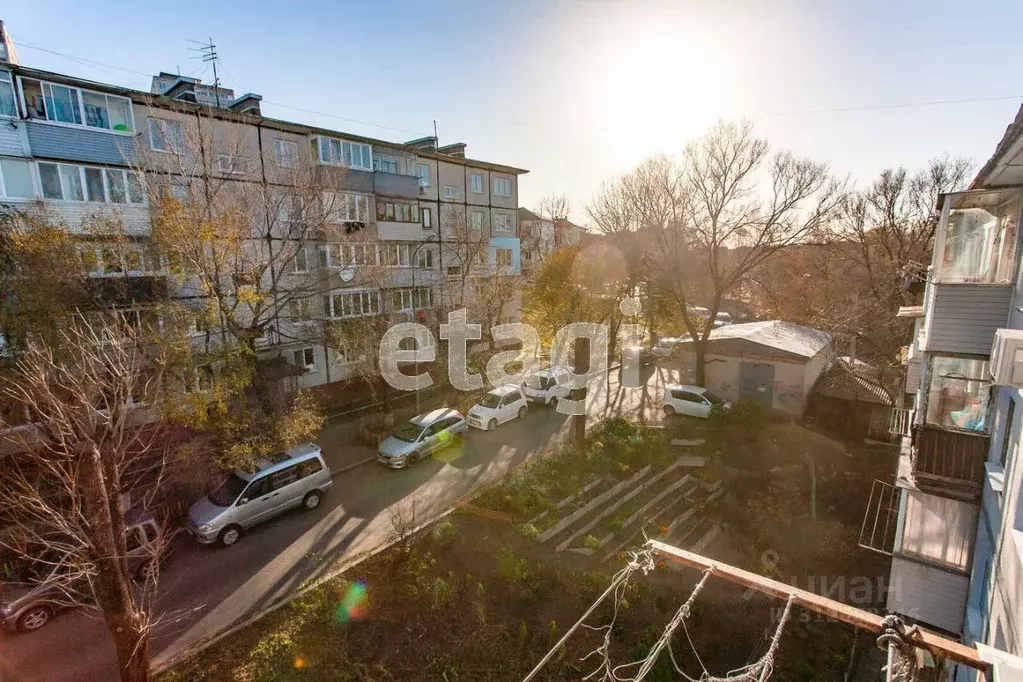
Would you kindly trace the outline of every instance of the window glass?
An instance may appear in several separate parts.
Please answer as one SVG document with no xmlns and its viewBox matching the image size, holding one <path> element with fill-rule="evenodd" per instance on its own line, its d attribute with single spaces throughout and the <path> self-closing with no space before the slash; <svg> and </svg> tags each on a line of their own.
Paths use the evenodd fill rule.
<svg viewBox="0 0 1023 682">
<path fill-rule="evenodd" d="M 1008 282 L 1012 274 L 1013 256 L 1019 212 L 1019 190 L 1009 191 L 954 195 L 948 200 L 952 202 L 947 222 L 939 282 L 993 283 Z"/>
<path fill-rule="evenodd" d="M 11 159 L 0 159 L 0 174 L 2 174 L 5 192 L 5 196 L 12 198 L 32 199 L 35 195 L 32 180 L 31 166 L 28 162 Z"/>
<path fill-rule="evenodd" d="M 276 163 L 280 167 L 290 168 L 297 165 L 297 156 L 298 152 L 297 143 L 290 140 L 274 139 Z"/>
<path fill-rule="evenodd" d="M 13 117 L 17 116 L 17 111 L 15 103 L 15 92 L 13 84 L 13 78 L 9 72 L 0 72 L 0 116 L 8 116 Z"/>
<path fill-rule="evenodd" d="M 429 187 L 431 184 L 430 173 L 430 169 L 429 165 L 423 164 L 418 164 L 417 167 L 418 181 L 420 187 Z"/>
<path fill-rule="evenodd" d="M 471 175 L 471 189 L 473 193 L 483 193 L 483 188 L 482 175 L 475 173 Z"/>
<path fill-rule="evenodd" d="M 283 488 L 298 480 L 298 466 L 294 465 L 271 475 L 271 490 L 275 491 Z"/>
<path fill-rule="evenodd" d="M 908 491 L 901 551 L 916 555 L 965 571 L 969 566 L 970 553 L 977 525 L 977 507 L 971 503 L 922 493 L 918 491 Z"/>
<path fill-rule="evenodd" d="M 122 268 L 120 254 L 118 250 L 114 247 L 107 246 L 101 248 L 101 256 L 104 274 L 111 274 L 120 273 Z"/>
<path fill-rule="evenodd" d="M 139 549 L 146 545 L 146 539 L 141 528 L 137 526 L 128 528 L 125 533 L 126 551 L 130 553 Z"/>
<path fill-rule="evenodd" d="M 143 267 L 142 260 L 142 255 L 141 251 L 135 248 L 128 248 L 125 252 L 126 269 L 131 272 L 141 272 Z"/>
<path fill-rule="evenodd" d="M 932 362 L 927 407 L 927 422 L 932 424 L 981 432 L 986 432 L 986 416 L 991 385 L 988 376 L 987 361 L 978 359 L 935 357 Z"/>
<path fill-rule="evenodd" d="M 79 106 L 78 91 L 64 86 L 49 84 L 43 84 L 45 96 L 45 106 L 48 118 L 55 121 L 69 123 L 82 124 Z"/>
<path fill-rule="evenodd" d="M 102 170 L 98 168 L 87 167 L 85 170 L 86 186 L 87 200 L 95 202 L 105 202 L 105 197 L 102 175 Z"/>
<path fill-rule="evenodd" d="M 143 203 L 144 197 L 141 182 L 139 177 L 136 173 L 130 172 L 126 172 L 127 184 L 128 198 L 131 203 Z"/>
<path fill-rule="evenodd" d="M 116 97 L 107 96 L 107 108 L 109 116 L 110 127 L 114 130 L 128 132 L 132 130 L 130 108 L 130 104 L 129 100 Z"/>
<path fill-rule="evenodd" d="M 107 107 L 106 96 L 101 94 L 89 92 L 82 92 L 83 107 L 85 112 L 85 122 L 87 126 L 103 128 L 107 129 L 111 128 Z"/>
<path fill-rule="evenodd" d="M 268 481 L 268 477 L 264 477 L 252 482 L 242 495 L 242 498 L 246 498 L 251 501 L 256 498 L 260 497 L 269 492 Z"/>
<path fill-rule="evenodd" d="M 319 459 L 314 457 L 301 462 L 298 466 L 298 473 L 300 478 L 304 478 L 321 471 L 323 467 Z"/>
<path fill-rule="evenodd" d="M 60 164 L 59 168 L 63 190 L 63 198 L 69 200 L 84 201 L 84 196 L 80 171 L 80 167 Z"/>
<path fill-rule="evenodd" d="M 105 169 L 106 176 L 109 189 L 110 201 L 117 203 L 126 203 L 127 199 L 124 177 L 124 174 L 120 170 Z"/>
</svg>

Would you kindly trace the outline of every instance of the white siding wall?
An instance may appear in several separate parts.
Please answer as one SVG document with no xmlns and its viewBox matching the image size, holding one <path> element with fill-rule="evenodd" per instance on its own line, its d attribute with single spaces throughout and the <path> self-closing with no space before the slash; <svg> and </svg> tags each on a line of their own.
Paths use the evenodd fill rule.
<svg viewBox="0 0 1023 682">
<path fill-rule="evenodd" d="M 933 296 L 932 306 L 928 310 L 927 323 L 928 327 L 925 350 L 932 352 L 945 352 L 986 355 L 990 353 L 995 330 L 1005 326 L 1008 318 L 1013 291 L 1010 285 L 953 284 L 937 284 L 932 286 Z"/>
<path fill-rule="evenodd" d="M 42 203 L 42 209 L 35 208 L 38 204 L 25 205 L 34 207 L 28 210 L 41 210 L 66 223 L 69 230 L 74 234 L 85 234 L 89 232 L 90 225 L 103 220 L 122 220 L 125 234 L 133 236 L 142 236 L 150 234 L 150 216 L 149 207 L 145 205 L 125 206 L 117 207 L 86 202 L 48 201 Z"/>
<path fill-rule="evenodd" d="M 17 128 L 12 130 L 9 124 L 10 119 L 0 119 L 0 155 L 9 156 L 28 156 L 28 143 L 24 126 L 16 122 Z"/>
</svg>

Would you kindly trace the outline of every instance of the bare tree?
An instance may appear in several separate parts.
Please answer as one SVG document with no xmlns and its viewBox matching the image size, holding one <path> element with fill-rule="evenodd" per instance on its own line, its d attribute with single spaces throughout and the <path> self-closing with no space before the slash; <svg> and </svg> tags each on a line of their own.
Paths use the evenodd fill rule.
<svg viewBox="0 0 1023 682">
<path fill-rule="evenodd" d="M 26 406 L 34 419 L 31 426 L 5 431 L 6 445 L 16 453 L 7 455 L 0 470 L 0 505 L 7 528 L 0 536 L 0 546 L 20 563 L 27 563 L 45 579 L 56 605 L 96 604 L 100 609 L 116 649 L 122 680 L 150 680 L 148 646 L 153 619 L 151 611 L 160 557 L 163 535 L 148 547 L 151 553 L 139 575 L 128 562 L 124 499 L 129 495 L 136 506 L 149 507 L 169 467 L 168 437 L 160 423 L 146 424 L 163 399 L 164 362 L 104 316 L 88 320 L 79 314 L 65 326 L 60 349 L 33 339 L 24 347 L 13 369 L 0 386 L 3 396 Z M 140 589 L 133 583 L 137 575 L 143 578 Z"/>
<path fill-rule="evenodd" d="M 720 123 L 703 137 L 689 144 L 679 163 L 661 156 L 644 163 L 631 174 L 603 188 L 589 213 L 604 233 L 640 232 L 648 290 L 670 301 L 694 344 L 696 382 L 705 384 L 705 353 L 713 322 L 725 296 L 740 289 L 751 272 L 789 246 L 797 244 L 819 231 L 836 211 L 843 196 L 842 185 L 831 178 L 826 166 L 783 152 L 770 156 L 767 141 L 754 136 L 751 124 Z M 702 302 L 709 312 L 698 314 L 694 309 Z"/>
</svg>

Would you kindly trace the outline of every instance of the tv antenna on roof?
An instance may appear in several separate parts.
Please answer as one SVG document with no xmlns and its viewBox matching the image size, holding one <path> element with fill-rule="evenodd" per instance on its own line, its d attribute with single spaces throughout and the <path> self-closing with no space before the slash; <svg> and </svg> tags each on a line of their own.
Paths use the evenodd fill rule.
<svg viewBox="0 0 1023 682">
<path fill-rule="evenodd" d="M 189 48 L 200 53 L 200 58 L 202 62 L 212 63 L 214 96 L 217 108 L 221 107 L 219 96 L 220 83 L 217 71 L 217 64 L 218 54 L 216 50 L 216 46 L 213 42 L 210 36 L 207 43 L 191 40 L 187 41 L 200 46 L 197 48 Z"/>
</svg>

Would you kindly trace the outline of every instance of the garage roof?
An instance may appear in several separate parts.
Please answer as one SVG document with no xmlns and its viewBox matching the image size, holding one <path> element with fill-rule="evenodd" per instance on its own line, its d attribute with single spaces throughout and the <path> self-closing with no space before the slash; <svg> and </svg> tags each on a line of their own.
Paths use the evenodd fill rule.
<svg viewBox="0 0 1023 682">
<path fill-rule="evenodd" d="M 713 345 L 714 341 L 742 340 L 805 358 L 813 357 L 827 346 L 832 338 L 825 332 L 796 324 L 777 320 L 755 322 L 728 325 L 712 330 L 708 340 Z"/>
</svg>

